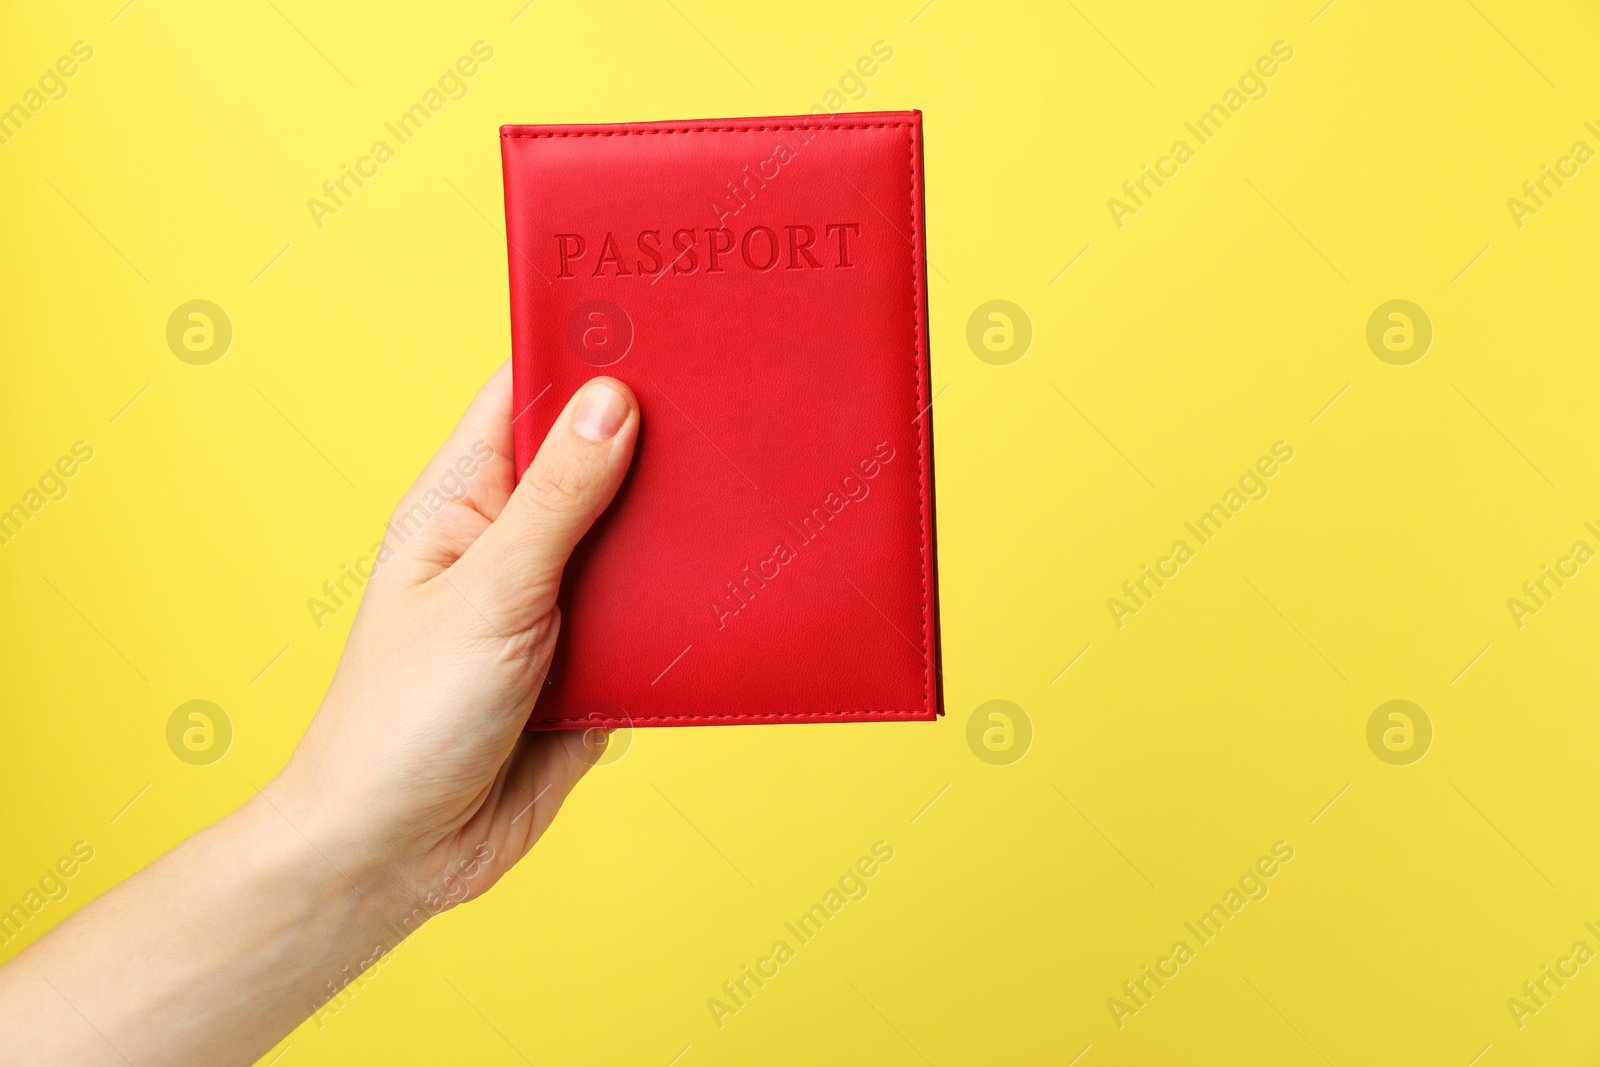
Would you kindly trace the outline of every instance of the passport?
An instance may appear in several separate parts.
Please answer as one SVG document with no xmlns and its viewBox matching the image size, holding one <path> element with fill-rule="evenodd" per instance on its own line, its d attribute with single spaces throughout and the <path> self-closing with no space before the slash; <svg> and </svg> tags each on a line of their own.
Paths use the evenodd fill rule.
<svg viewBox="0 0 1600 1067">
<path fill-rule="evenodd" d="M 576 550 L 561 580 L 561 636 L 528 729 L 931 720 L 942 714 L 920 111 L 584 125 L 512 125 L 501 127 L 514 371 L 513 440 L 519 478 L 568 397 L 590 378 L 608 374 L 630 385 L 642 408 L 642 427 L 631 470 L 612 505 Z"/>
</svg>

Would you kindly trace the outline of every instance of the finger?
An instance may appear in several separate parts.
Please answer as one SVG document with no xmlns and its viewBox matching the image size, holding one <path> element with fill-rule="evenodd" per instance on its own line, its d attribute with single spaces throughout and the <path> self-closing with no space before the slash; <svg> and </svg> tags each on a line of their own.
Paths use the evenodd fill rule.
<svg viewBox="0 0 1600 1067">
<path fill-rule="evenodd" d="M 511 435 L 512 376 L 509 362 L 502 364 L 479 391 L 450 435 L 402 498 L 385 527 L 379 560 L 386 572 L 414 582 L 426 581 L 454 562 L 502 510 L 511 493 L 514 480 Z"/>
<path fill-rule="evenodd" d="M 555 731 L 523 734 L 511 756 L 502 803 L 495 810 L 494 821 L 505 826 L 505 838 L 512 846 L 512 855 L 520 859 L 546 831 L 569 794 L 594 762 L 592 754 L 583 742 L 585 731 Z"/>
<path fill-rule="evenodd" d="M 509 361 L 502 363 L 479 390 L 449 436 L 404 495 L 395 511 L 396 518 L 405 516 L 432 491 L 445 498 L 464 498 L 481 509 L 492 521 L 510 496 L 513 484 L 511 429 L 512 373 Z"/>
<path fill-rule="evenodd" d="M 613 378 L 595 378 L 576 393 L 558 417 L 499 517 L 463 555 L 458 566 L 462 580 L 478 590 L 485 602 L 496 605 L 507 624 L 515 628 L 545 615 L 554 605 L 561 574 L 573 548 L 612 500 L 629 466 L 639 426 L 639 406 L 629 388 Z"/>
</svg>

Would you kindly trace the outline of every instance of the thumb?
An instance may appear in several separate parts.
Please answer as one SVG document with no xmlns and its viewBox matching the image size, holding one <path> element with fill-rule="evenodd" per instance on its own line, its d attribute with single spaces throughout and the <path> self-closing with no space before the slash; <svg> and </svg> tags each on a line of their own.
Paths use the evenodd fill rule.
<svg viewBox="0 0 1600 1067">
<path fill-rule="evenodd" d="M 572 397 L 551 428 L 504 509 L 451 570 L 478 593 L 469 597 L 476 604 L 497 609 L 501 622 L 514 631 L 532 624 L 554 608 L 562 571 L 574 547 L 612 500 L 630 464 L 639 426 L 639 406 L 630 389 L 614 378 L 593 378 Z"/>
</svg>

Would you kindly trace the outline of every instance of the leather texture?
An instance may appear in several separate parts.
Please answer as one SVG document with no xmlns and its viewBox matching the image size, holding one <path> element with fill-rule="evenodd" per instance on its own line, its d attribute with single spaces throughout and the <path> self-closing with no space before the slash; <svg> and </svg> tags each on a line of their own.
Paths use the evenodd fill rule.
<svg viewBox="0 0 1600 1067">
<path fill-rule="evenodd" d="M 519 478 L 568 397 L 590 378 L 607 373 L 630 385 L 643 407 L 642 431 L 630 473 L 613 505 L 579 547 L 562 578 L 562 635 L 528 729 L 935 719 L 941 713 L 920 111 L 617 124 L 501 127 L 515 371 L 514 440 Z"/>
</svg>

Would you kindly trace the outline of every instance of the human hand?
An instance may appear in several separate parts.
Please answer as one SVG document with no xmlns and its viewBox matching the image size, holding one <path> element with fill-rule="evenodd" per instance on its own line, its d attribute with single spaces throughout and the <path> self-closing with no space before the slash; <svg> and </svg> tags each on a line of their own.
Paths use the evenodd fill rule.
<svg viewBox="0 0 1600 1067">
<path fill-rule="evenodd" d="M 97 1063 L 248 1064 L 434 914 L 484 892 L 532 846 L 600 748 L 599 731 L 523 734 L 560 631 L 556 596 L 569 553 L 613 497 L 629 465 L 639 427 L 638 404 L 621 382 L 595 378 L 569 400 L 519 485 L 513 476 L 511 370 L 502 365 L 398 507 L 330 690 L 290 763 L 260 794 L 85 907 L 0 970 L 0 1059 L 7 1063 Z"/>
<path fill-rule="evenodd" d="M 313 723 L 284 770 L 262 795 L 350 880 L 406 902 L 442 895 L 455 904 L 481 894 L 530 849 L 603 745 L 592 731 L 523 733 L 551 660 L 561 621 L 556 599 L 564 566 L 575 545 L 613 498 L 630 463 L 639 427 L 639 408 L 629 389 L 612 378 L 595 378 L 570 399 L 518 485 L 513 471 L 511 371 L 507 363 L 492 377 L 395 511 L 334 680 Z"/>
</svg>

